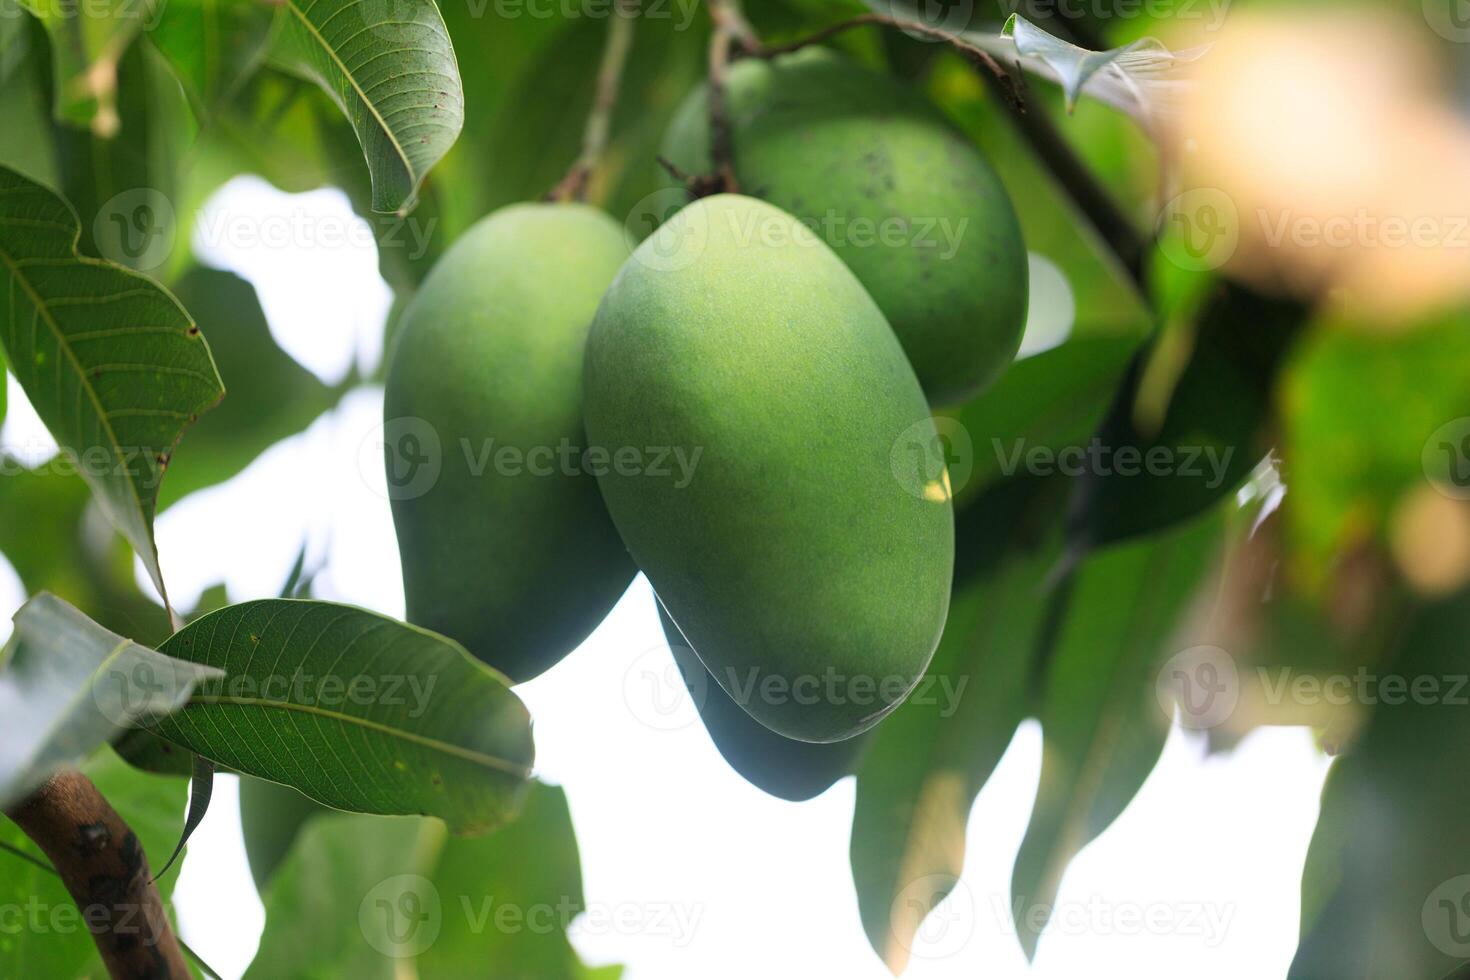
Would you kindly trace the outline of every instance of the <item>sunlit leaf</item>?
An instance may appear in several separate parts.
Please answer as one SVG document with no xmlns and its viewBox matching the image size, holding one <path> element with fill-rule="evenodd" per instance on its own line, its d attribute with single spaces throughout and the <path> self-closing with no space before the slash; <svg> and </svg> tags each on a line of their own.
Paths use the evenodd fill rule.
<svg viewBox="0 0 1470 980">
<path fill-rule="evenodd" d="M 219 671 L 168 657 L 103 629 L 57 597 L 43 594 L 28 602 L 15 616 L 15 627 L 0 675 L 0 809 L 26 795 L 62 765 L 84 758 L 121 730 L 181 708 L 199 682 L 221 675 Z"/>
<path fill-rule="evenodd" d="M 151 0 L 94 0 L 83 6 L 68 0 L 20 0 L 21 4 L 42 22 L 52 39 L 56 119 L 75 126 L 89 126 L 104 136 L 117 131 L 116 103 L 117 67 L 135 37 L 155 23 L 162 4 Z"/>
</svg>

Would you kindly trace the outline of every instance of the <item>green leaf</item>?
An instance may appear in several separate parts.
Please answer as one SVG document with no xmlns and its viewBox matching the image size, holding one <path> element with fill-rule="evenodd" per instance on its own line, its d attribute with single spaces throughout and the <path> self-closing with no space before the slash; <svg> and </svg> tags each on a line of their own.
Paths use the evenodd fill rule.
<svg viewBox="0 0 1470 980">
<path fill-rule="evenodd" d="M 1138 355 L 1095 439 L 1106 454 L 1087 464 L 1087 472 L 1077 485 L 1070 523 L 1074 542 L 1083 550 L 1153 533 L 1202 514 L 1232 494 L 1268 452 L 1261 435 L 1273 408 L 1274 381 L 1305 314 L 1296 304 L 1268 299 L 1228 284 L 1207 304 L 1191 337 L 1183 337 L 1184 326 L 1158 334 L 1151 349 Z M 1160 399 L 1157 382 L 1160 365 L 1171 384 Z M 1174 364 L 1182 347 L 1185 357 L 1182 369 Z"/>
<path fill-rule="evenodd" d="M 152 533 L 159 483 L 184 427 L 223 396 L 222 386 L 204 337 L 176 301 L 152 280 L 110 263 L 82 258 L 76 251 L 79 228 L 76 216 L 61 198 L 12 171 L 0 167 L 0 258 L 5 296 L 0 305 L 0 333 L 13 371 L 51 434 L 80 462 L 79 468 L 110 519 L 135 548 L 161 594 L 166 596 Z"/>
<path fill-rule="evenodd" d="M 201 119 L 208 119 L 219 104 L 233 94 L 251 73 L 263 62 L 277 9 L 274 5 L 256 2 L 230 2 L 226 0 L 168 0 L 149 38 L 171 65 Z"/>
<path fill-rule="evenodd" d="M 51 121 L 48 82 L 50 67 L 49 48 L 43 30 L 32 17 L 22 12 L 15 0 L 0 0 L 0 131 L 7 135 L 0 147 L 0 165 L 10 167 L 48 186 L 58 185 L 57 166 L 51 135 Z"/>
<path fill-rule="evenodd" d="M 492 835 L 476 839 L 450 838 L 438 821 L 325 813 L 305 823 L 290 854 L 265 890 L 266 928 L 247 978 L 290 976 L 308 978 L 347 977 L 388 980 L 410 974 L 425 977 L 487 976 L 565 980 L 590 976 L 567 941 L 566 928 L 584 906 L 579 858 L 565 797 L 561 789 L 535 784 L 521 818 Z"/>
<path fill-rule="evenodd" d="M 189 804 L 185 823 L 178 842 L 161 870 L 156 874 L 160 877 L 170 869 L 178 858 L 182 854 L 187 843 L 206 815 L 211 801 L 216 770 L 213 763 L 196 755 L 193 759 Z"/>
<path fill-rule="evenodd" d="M 1101 423 L 1139 342 L 1127 337 L 1101 336 L 1072 340 L 1056 348 L 1016 362 L 997 383 L 973 401 L 943 414 L 956 418 L 971 441 L 974 464 L 967 482 L 953 487 L 957 508 L 1003 477 L 1026 472 L 1029 458 L 1055 459 L 1065 448 L 1084 445 Z"/>
<path fill-rule="evenodd" d="M 122 729 L 181 708 L 198 682 L 220 676 L 218 671 L 174 659 L 107 631 L 55 596 L 43 594 L 27 602 L 15 616 L 15 625 L 0 675 L 0 809 L 25 796 L 60 766 L 86 757 Z"/>
<path fill-rule="evenodd" d="M 1286 517 L 1297 569 L 1309 583 L 1320 584 L 1343 554 L 1358 550 L 1375 537 L 1386 538 L 1390 515 L 1405 493 L 1432 480 L 1453 497 L 1465 497 L 1465 481 L 1446 465 L 1460 466 L 1466 457 L 1460 444 L 1470 431 L 1470 317 L 1460 312 L 1437 322 L 1397 331 L 1364 330 L 1337 323 L 1318 324 L 1283 369 L 1281 396 L 1292 503 Z"/>
<path fill-rule="evenodd" d="M 190 623 L 162 646 L 165 653 L 223 669 L 223 679 L 203 685 L 183 711 L 153 727 L 160 735 L 233 770 L 288 785 L 317 801 L 338 809 L 381 814 L 423 814 L 442 817 L 456 833 L 483 832 L 511 817 L 528 781 L 533 757 L 529 715 L 504 678 L 446 638 L 360 609 L 316 601 L 262 600 L 229 607 Z"/>
<path fill-rule="evenodd" d="M 52 40 L 56 119 L 75 126 L 90 126 L 104 136 L 115 131 L 117 123 L 115 102 L 118 64 L 136 36 L 156 21 L 160 5 L 151 0 L 93 0 L 84 6 L 65 0 L 19 0 L 43 24 Z"/>
<path fill-rule="evenodd" d="M 453 145 L 463 125 L 464 101 L 454 50 L 434 0 L 285 0 L 281 28 L 273 40 L 272 59 L 322 86 L 346 114 L 359 138 L 372 178 L 372 208 L 378 212 L 410 211 L 425 175 Z"/>
<path fill-rule="evenodd" d="M 1212 515 L 1170 533 L 1098 552 L 1073 571 L 1048 659 L 1038 711 L 1044 738 L 1042 774 L 1031 819 L 1012 874 L 1013 908 L 1018 909 L 1017 934 L 1029 958 L 1034 954 L 1040 931 L 1070 860 L 1119 816 L 1147 778 L 1162 750 L 1170 723 L 1156 696 L 1156 674 L 1181 640 L 1184 616 L 1211 568 L 1220 538 L 1220 521 Z"/>
<path fill-rule="evenodd" d="M 1470 827 L 1463 818 L 1470 806 L 1470 786 L 1462 776 L 1465 758 L 1470 757 L 1470 719 L 1463 696 L 1465 636 L 1470 635 L 1470 593 L 1464 592 L 1422 610 L 1406 630 L 1396 652 L 1374 669 L 1372 718 L 1356 749 L 1333 765 L 1303 876 L 1302 940 L 1288 976 L 1293 980 L 1375 980 L 1380 977 L 1443 977 L 1470 959 L 1470 914 Z M 1388 686 L 1391 679 L 1403 686 L 1397 692 Z"/>
<path fill-rule="evenodd" d="M 264 896 L 270 880 L 286 858 L 300 830 L 311 816 L 336 812 L 314 802 L 289 787 L 248 776 L 240 776 L 239 793 L 240 814 L 247 858 L 257 890 Z"/>
<path fill-rule="evenodd" d="M 107 976 L 79 910 L 44 856 L 16 825 L 0 815 L 0 845 L 18 849 L 41 863 L 42 867 L 0 849 L 0 908 L 20 910 L 22 915 L 0 932 L 0 977 L 80 980 Z M 153 867 L 179 837 L 184 818 L 184 799 L 187 783 L 184 779 L 152 776 L 131 768 L 105 747 L 80 768 L 136 834 Z M 180 872 L 175 868 L 160 877 L 157 887 L 166 904 Z"/>
<path fill-rule="evenodd" d="M 205 333 L 230 394 L 216 409 L 205 415 L 189 433 L 189 451 L 175 460 L 159 498 L 163 508 L 190 493 L 233 477 L 273 444 L 304 429 L 336 402 L 336 393 L 279 347 L 271 333 L 253 286 L 231 273 L 194 265 L 172 288 Z"/>
<path fill-rule="evenodd" d="M 926 676 L 937 679 L 900 706 L 879 728 L 859 770 L 850 857 L 863 923 L 872 947 L 895 975 L 906 967 L 916 932 L 924 919 L 952 889 L 962 870 L 968 813 L 1026 713 L 1032 661 L 1049 605 L 1048 575 L 1060 555 L 1059 517 L 1065 486 L 1026 478 L 998 483 L 958 516 L 959 570 L 945 631 Z"/>
</svg>

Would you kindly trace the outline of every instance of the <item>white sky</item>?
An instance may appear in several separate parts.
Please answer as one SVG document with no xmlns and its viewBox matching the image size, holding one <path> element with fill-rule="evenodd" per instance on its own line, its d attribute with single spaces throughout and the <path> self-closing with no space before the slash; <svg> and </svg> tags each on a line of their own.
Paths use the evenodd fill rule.
<svg viewBox="0 0 1470 980">
<path fill-rule="evenodd" d="M 826 976 L 857 980 L 889 976 L 869 948 L 860 926 L 847 856 L 854 792 L 850 778 L 810 803 L 791 804 L 763 795 L 728 769 L 698 724 L 651 727 L 624 692 L 629 670 L 667 663 L 650 590 L 640 578 L 601 628 L 559 666 L 518 690 L 535 717 L 539 775 L 566 788 L 579 837 L 588 903 L 613 921 L 644 921 L 648 928 L 574 929 L 574 943 L 591 964 L 624 962 L 628 980 L 708 980 Z M 1130 976 L 1134 980 L 1283 977 L 1296 943 L 1301 870 L 1327 765 L 1304 729 L 1259 731 L 1229 757 L 1205 759 L 1199 740 L 1176 729 L 1154 774 L 1122 818 L 1072 864 L 1057 900 L 1066 922 L 1045 935 L 1030 973 L 1008 922 L 1009 872 L 1030 812 L 1040 765 L 1040 730 L 1024 725 L 972 811 L 963 886 L 935 915 L 946 927 L 917 948 L 907 978 Z M 233 601 L 276 594 L 304 539 L 325 559 L 318 595 L 402 616 L 401 577 L 377 453 L 363 451 L 381 418 L 381 390 L 363 387 L 304 432 L 273 446 L 232 482 L 189 496 L 159 517 L 158 532 L 163 570 L 179 606 L 187 608 L 203 589 L 223 580 Z M 195 245 L 212 264 L 235 270 L 255 282 L 276 338 L 299 361 L 330 382 L 341 379 L 354 363 L 367 372 L 381 356 L 381 325 L 390 300 L 369 241 L 339 232 L 356 222 L 340 192 L 291 196 L 252 178 L 233 181 L 207 207 L 211 239 Z M 186 940 L 229 980 L 247 967 L 264 921 L 240 844 L 236 782 L 221 776 L 209 816 L 192 841 L 176 896 Z M 1075 309 L 1059 269 L 1035 255 L 1031 272 L 1042 299 L 1025 348 L 1032 353 L 1064 339 Z M 0 446 L 45 453 L 48 440 L 13 381 Z M 252 216 L 339 230 L 334 236 L 291 233 L 289 243 L 263 244 L 227 230 Z M 25 598 L 12 569 L 0 559 L 0 613 L 7 618 Z M 1163 935 L 1109 925 L 1108 913 L 1178 923 Z"/>
</svg>

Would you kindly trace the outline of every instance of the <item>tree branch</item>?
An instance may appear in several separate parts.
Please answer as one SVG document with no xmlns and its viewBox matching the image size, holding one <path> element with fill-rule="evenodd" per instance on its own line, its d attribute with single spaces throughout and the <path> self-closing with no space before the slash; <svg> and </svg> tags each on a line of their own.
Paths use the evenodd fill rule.
<svg viewBox="0 0 1470 980">
<path fill-rule="evenodd" d="M 6 813 L 48 857 L 81 912 L 112 979 L 121 980 L 189 980 L 190 973 L 155 886 L 140 841 L 87 777 L 76 771 L 63 771 L 46 782 L 38 791 Z"/>
<path fill-rule="evenodd" d="M 626 63 L 633 44 L 635 23 L 638 15 L 639 0 L 615 0 L 597 77 L 593 103 L 586 122 L 581 153 L 563 178 L 547 195 L 548 201 L 584 201 L 591 177 L 606 147 L 611 129 L 611 117 L 616 106 Z"/>
</svg>

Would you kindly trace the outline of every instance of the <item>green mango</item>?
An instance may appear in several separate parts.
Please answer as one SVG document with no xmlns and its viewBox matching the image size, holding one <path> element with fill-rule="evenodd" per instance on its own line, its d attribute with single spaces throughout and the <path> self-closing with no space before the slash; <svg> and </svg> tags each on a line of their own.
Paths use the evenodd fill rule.
<svg viewBox="0 0 1470 980">
<path fill-rule="evenodd" d="M 995 380 L 1013 359 L 1024 331 L 1028 299 L 1028 259 L 1019 223 L 1000 180 L 983 156 L 922 95 L 898 80 L 854 64 L 824 49 L 811 48 L 769 61 L 752 57 L 736 64 L 728 76 L 727 95 L 736 174 L 741 192 L 769 201 L 803 220 L 827 241 L 868 290 L 898 336 L 932 405 L 962 402 Z M 700 88 L 685 100 L 666 133 L 662 154 L 688 173 L 710 171 L 707 92 Z"/>
<path fill-rule="evenodd" d="M 732 768 L 754 786 L 771 795 L 793 802 L 801 802 L 819 795 L 844 776 L 853 774 L 872 733 L 833 743 L 809 743 L 786 738 L 757 723 L 717 684 L 660 603 L 659 614 L 664 633 L 681 677 L 717 750 Z"/>
<path fill-rule="evenodd" d="M 554 665 L 596 629 L 637 572 L 605 511 L 594 479 L 585 469 L 581 382 L 585 339 L 600 297 L 629 253 L 625 233 L 609 216 L 581 204 L 523 204 L 500 209 L 466 231 L 442 256 L 406 309 L 386 380 L 384 440 L 409 621 L 458 640 L 478 657 L 519 683 Z"/>
<path fill-rule="evenodd" d="M 758 721 L 781 735 L 812 743 L 842 740 L 868 729 L 902 700 L 924 671 L 945 623 L 954 553 L 953 513 L 941 445 L 917 379 L 880 311 L 842 261 L 794 217 L 753 198 L 721 194 L 689 204 L 636 249 L 604 297 L 588 339 L 585 388 L 588 443 L 623 465 L 601 467 L 597 475 L 610 515 L 674 621 L 725 691 Z"/>
</svg>

